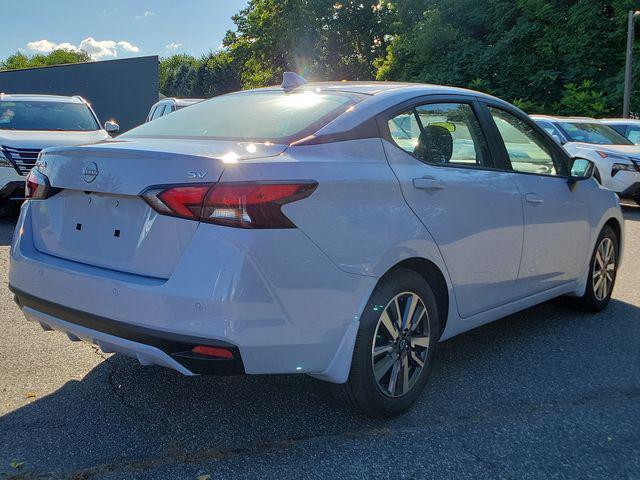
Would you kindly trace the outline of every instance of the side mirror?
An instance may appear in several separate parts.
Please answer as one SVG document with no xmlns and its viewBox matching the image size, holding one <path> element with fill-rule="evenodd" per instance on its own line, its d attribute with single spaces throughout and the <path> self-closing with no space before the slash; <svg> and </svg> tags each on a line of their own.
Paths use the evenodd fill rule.
<svg viewBox="0 0 640 480">
<path fill-rule="evenodd" d="M 116 122 L 112 121 L 106 121 L 104 125 L 104 127 L 107 133 L 111 135 L 113 135 L 119 132 L 119 126 Z"/>
<path fill-rule="evenodd" d="M 587 159 L 579 157 L 572 157 L 571 162 L 570 169 L 572 178 L 581 179 L 589 178 L 593 175 L 594 169 L 594 163 Z"/>
<path fill-rule="evenodd" d="M 595 166 L 593 162 L 587 159 L 578 157 L 572 157 L 570 164 L 570 172 L 569 187 L 573 192 L 575 189 L 578 181 L 586 179 L 591 178 L 593 174 Z"/>
</svg>

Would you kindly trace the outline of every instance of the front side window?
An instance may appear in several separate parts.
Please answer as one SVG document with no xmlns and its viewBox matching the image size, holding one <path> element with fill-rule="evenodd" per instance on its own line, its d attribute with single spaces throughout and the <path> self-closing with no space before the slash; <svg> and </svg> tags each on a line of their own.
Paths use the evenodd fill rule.
<svg viewBox="0 0 640 480">
<path fill-rule="evenodd" d="M 79 103 L 49 102 L 43 101 L 0 101 L 0 130 L 51 131 L 94 131 L 101 128 L 90 110 L 85 104 Z"/>
<path fill-rule="evenodd" d="M 566 175 L 567 166 L 565 164 L 564 159 L 554 152 L 545 142 L 544 138 L 523 120 L 501 109 L 488 107 L 505 146 L 513 170 L 518 172 L 551 175 Z"/>
<path fill-rule="evenodd" d="M 443 103 L 419 106 L 394 117 L 388 121 L 391 136 L 397 145 L 404 150 L 429 163 L 487 167 L 493 167 L 486 142 L 479 123 L 471 106 L 463 103 Z"/>
<path fill-rule="evenodd" d="M 566 135 L 571 141 L 604 145 L 631 145 L 632 143 L 623 136 L 607 125 L 597 123 L 585 122 L 560 122 L 559 125 Z"/>
<path fill-rule="evenodd" d="M 206 101 L 199 102 L 186 109 L 181 109 L 131 130 L 121 137 L 129 137 L 204 138 L 237 141 L 270 141 L 276 143 L 288 143 L 314 133 L 362 99 L 363 95 L 335 92 L 297 91 L 286 93 L 281 90 L 263 90 L 237 93 L 219 96 Z"/>
</svg>

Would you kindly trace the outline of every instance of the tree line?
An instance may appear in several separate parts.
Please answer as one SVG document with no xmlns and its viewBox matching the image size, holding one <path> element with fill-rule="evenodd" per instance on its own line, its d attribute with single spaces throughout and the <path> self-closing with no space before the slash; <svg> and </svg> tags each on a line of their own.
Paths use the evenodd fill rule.
<svg viewBox="0 0 640 480">
<path fill-rule="evenodd" d="M 234 29 L 227 33 L 220 49 L 198 57 L 180 54 L 160 59 L 160 92 L 167 96 L 208 97 L 240 89 L 279 84 L 284 70 L 296 71 L 311 80 L 389 80 L 433 83 L 466 87 L 496 95 L 514 103 L 529 112 L 597 116 L 620 115 L 623 89 L 627 12 L 637 6 L 633 0 L 264 0 L 251 0 L 247 7 L 233 17 Z M 16 57 L 23 54 L 16 54 L 0 64 L 0 68 L 15 68 Z M 640 57 L 634 69 L 635 91 L 640 87 Z M 632 95 L 632 111 L 640 113 L 640 96 Z"/>
</svg>

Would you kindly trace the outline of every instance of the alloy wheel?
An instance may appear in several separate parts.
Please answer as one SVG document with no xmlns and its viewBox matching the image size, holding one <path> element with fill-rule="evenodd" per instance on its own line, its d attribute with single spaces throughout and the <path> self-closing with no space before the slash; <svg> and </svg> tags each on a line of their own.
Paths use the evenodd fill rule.
<svg viewBox="0 0 640 480">
<path fill-rule="evenodd" d="M 395 296 L 384 308 L 376 307 L 382 311 L 377 324 L 371 354 L 373 371 L 377 386 L 386 395 L 392 397 L 399 397 L 405 395 L 416 383 L 425 366 L 427 360 L 429 344 L 429 329 L 428 312 L 422 299 L 416 294 L 412 292 L 404 292 Z"/>
<path fill-rule="evenodd" d="M 593 269 L 592 278 L 594 295 L 598 301 L 602 301 L 607 298 L 613 286 L 613 282 L 616 264 L 615 247 L 613 242 L 609 237 L 604 237 L 598 246 L 596 253 Z"/>
</svg>

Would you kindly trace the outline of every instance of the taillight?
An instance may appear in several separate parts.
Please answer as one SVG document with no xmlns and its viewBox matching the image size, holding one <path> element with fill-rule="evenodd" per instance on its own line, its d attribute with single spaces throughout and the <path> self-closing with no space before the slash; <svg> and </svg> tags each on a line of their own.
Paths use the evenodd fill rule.
<svg viewBox="0 0 640 480">
<path fill-rule="evenodd" d="M 44 174 L 33 168 L 29 173 L 26 179 L 25 188 L 25 199 L 38 200 L 49 198 L 60 190 L 60 189 L 51 188 L 48 178 Z"/>
<path fill-rule="evenodd" d="M 257 182 L 249 182 L 185 185 L 158 187 L 152 187 L 143 192 L 142 196 L 149 205 L 159 213 L 214 224 L 243 228 L 295 228 L 294 224 L 285 215 L 280 208 L 284 205 L 308 197 L 317 187 L 317 182 L 306 181 L 293 183 Z"/>
</svg>

